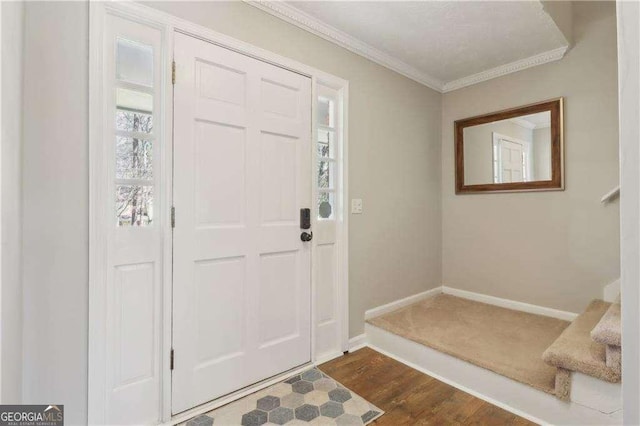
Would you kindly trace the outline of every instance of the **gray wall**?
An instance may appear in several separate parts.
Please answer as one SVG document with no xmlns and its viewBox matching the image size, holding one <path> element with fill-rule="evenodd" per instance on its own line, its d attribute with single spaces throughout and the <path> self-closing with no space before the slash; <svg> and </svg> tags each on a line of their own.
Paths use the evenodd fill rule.
<svg viewBox="0 0 640 426">
<path fill-rule="evenodd" d="M 65 404 L 66 425 L 85 424 L 87 420 L 88 223 L 88 2 L 26 2 L 25 7 L 24 94 L 23 161 L 23 236 L 24 342 L 23 403 L 52 403 Z"/>
<path fill-rule="evenodd" d="M 1 153 L 2 185 L 1 189 L 2 223 L 1 307 L 0 332 L 1 339 L 0 368 L 0 401 L 4 404 L 19 403 L 21 399 L 22 349 L 22 296 L 21 273 L 21 160 L 22 114 L 22 74 L 24 7 L 22 2 L 1 2 L 2 12 L 2 140 Z"/>
<path fill-rule="evenodd" d="M 602 288 L 619 277 L 619 207 L 617 203 L 605 206 L 600 204 L 600 197 L 618 184 L 618 112 L 615 2 L 577 2 L 573 4 L 574 46 L 562 60 L 522 71 L 443 95 L 442 181 L 443 283 L 452 287 L 579 313 L 591 299 L 602 297 Z M 566 191 L 508 194 L 454 195 L 454 156 L 453 122 L 459 119 L 519 106 L 565 95 Z"/>
</svg>

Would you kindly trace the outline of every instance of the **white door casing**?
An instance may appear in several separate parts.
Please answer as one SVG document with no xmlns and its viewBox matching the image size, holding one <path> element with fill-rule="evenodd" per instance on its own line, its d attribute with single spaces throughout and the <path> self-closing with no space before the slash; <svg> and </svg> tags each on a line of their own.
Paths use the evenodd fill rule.
<svg viewBox="0 0 640 426">
<path fill-rule="evenodd" d="M 529 181 L 531 177 L 531 146 L 528 142 L 493 132 L 493 152 L 494 158 L 493 162 L 494 166 L 494 183 L 501 183 L 522 182 Z"/>
<path fill-rule="evenodd" d="M 311 245 L 300 240 L 299 209 L 311 206 L 311 79 L 181 33 L 174 33 L 174 52 L 177 76 L 174 91 L 174 204 L 175 208 L 173 294 L 173 343 L 175 362 L 172 378 L 172 413 L 178 413 L 307 362 L 311 360 L 311 321 L 310 263 Z"/>
</svg>

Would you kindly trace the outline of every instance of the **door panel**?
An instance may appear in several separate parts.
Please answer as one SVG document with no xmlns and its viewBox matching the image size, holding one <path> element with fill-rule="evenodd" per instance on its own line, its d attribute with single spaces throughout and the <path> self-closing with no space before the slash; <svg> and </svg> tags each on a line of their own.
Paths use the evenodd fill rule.
<svg viewBox="0 0 640 426">
<path fill-rule="evenodd" d="M 523 152 L 523 145 L 504 139 L 500 139 L 501 151 L 502 175 L 502 183 L 517 182 L 523 182 L 523 162 L 522 158 Z"/>
<path fill-rule="evenodd" d="M 172 381 L 172 412 L 177 413 L 310 361 L 310 245 L 300 240 L 299 209 L 311 206 L 311 146 L 311 79 L 176 32 L 175 37 L 176 82 L 174 92 L 174 202 L 176 217 L 174 232 L 173 323 L 173 343 L 175 359 Z"/>
</svg>

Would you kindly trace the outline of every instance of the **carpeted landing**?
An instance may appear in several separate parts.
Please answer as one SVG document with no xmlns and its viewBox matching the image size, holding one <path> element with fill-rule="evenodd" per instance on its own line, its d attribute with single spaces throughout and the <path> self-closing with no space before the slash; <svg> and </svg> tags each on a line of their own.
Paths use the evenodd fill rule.
<svg viewBox="0 0 640 426">
<path fill-rule="evenodd" d="M 358 395 L 343 386 L 316 368 L 312 368 L 304 372 L 272 386 L 187 421 L 185 426 L 239 425 L 248 426 L 271 425 L 304 425 L 308 424 L 321 425 L 366 425 L 381 416 L 384 412 Z"/>
<path fill-rule="evenodd" d="M 443 294 L 440 294 L 390 313 L 367 320 L 370 324 L 390 332 L 505 376 L 543 391 L 554 394 L 556 373 L 556 368 L 548 365 L 542 360 L 542 354 L 558 337 L 570 323 L 566 321 L 549 317 L 512 310 Z"/>
</svg>

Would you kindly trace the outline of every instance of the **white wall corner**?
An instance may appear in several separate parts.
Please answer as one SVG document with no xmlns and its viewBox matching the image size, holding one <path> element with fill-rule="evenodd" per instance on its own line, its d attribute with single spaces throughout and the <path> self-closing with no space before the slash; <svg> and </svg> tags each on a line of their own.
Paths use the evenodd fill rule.
<svg viewBox="0 0 640 426">
<path fill-rule="evenodd" d="M 367 340 L 366 335 L 367 334 L 363 333 L 361 334 L 349 339 L 348 348 L 349 351 L 352 352 L 362 348 L 366 346 L 367 344 Z"/>
<path fill-rule="evenodd" d="M 573 17 L 572 2 L 568 1 L 546 0 L 542 0 L 541 3 L 544 10 L 554 22 L 569 47 L 573 44 Z"/>
<path fill-rule="evenodd" d="M 605 286 L 603 290 L 603 300 L 607 302 L 616 302 L 620 293 L 620 279 L 618 279 Z"/>
</svg>

